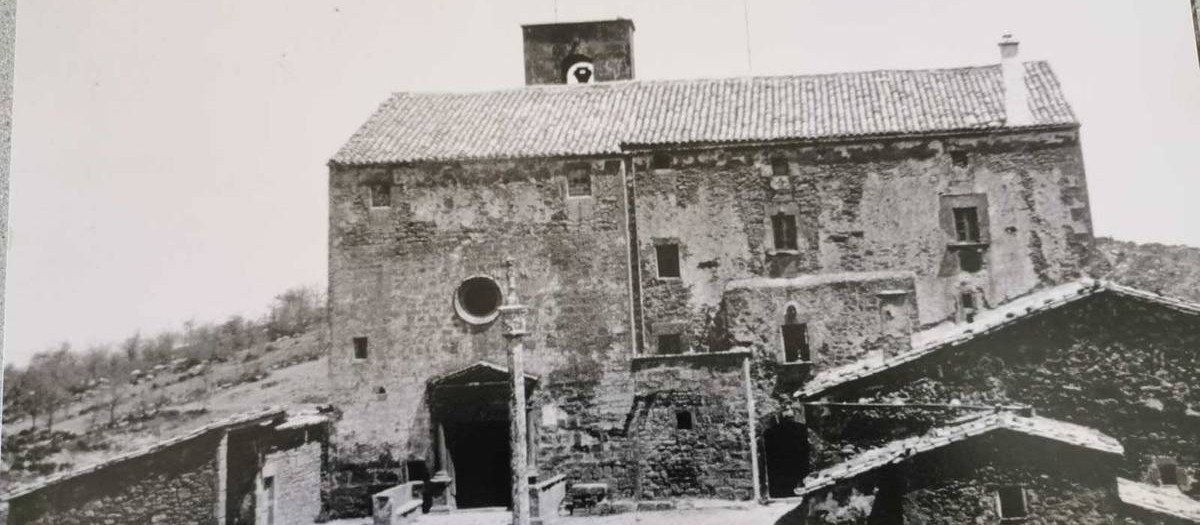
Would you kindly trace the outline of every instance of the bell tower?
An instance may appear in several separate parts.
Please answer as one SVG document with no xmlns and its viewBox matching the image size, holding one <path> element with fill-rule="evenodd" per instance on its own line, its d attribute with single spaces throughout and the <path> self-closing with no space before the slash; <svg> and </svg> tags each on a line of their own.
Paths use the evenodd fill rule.
<svg viewBox="0 0 1200 525">
<path fill-rule="evenodd" d="M 618 80 L 628 80 L 634 78 L 634 71 L 632 51 L 633 21 L 625 19 L 601 21 L 522 25 L 524 42 L 524 61 L 526 85 L 567 84 L 585 84 Z"/>
</svg>

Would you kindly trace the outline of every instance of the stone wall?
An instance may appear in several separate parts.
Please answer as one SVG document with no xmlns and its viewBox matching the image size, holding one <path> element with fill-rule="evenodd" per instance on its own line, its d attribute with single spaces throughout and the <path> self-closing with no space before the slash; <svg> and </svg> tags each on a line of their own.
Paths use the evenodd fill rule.
<svg viewBox="0 0 1200 525">
<path fill-rule="evenodd" d="M 504 287 L 507 258 L 513 260 L 520 299 L 530 306 L 530 334 L 526 339 L 526 370 L 539 378 L 529 404 L 537 412 L 545 403 L 568 424 L 536 430 L 543 443 L 570 442 L 575 432 L 598 436 L 621 431 L 634 396 L 628 379 L 631 338 L 625 198 L 621 161 L 615 159 L 503 161 L 357 169 L 332 167 L 330 179 L 330 297 L 332 332 L 330 367 L 334 400 L 343 413 L 334 440 L 339 463 L 384 466 L 396 473 L 406 460 L 428 460 L 435 469 L 435 427 L 426 401 L 429 380 L 484 360 L 504 365 L 505 343 L 498 323 L 471 325 L 456 316 L 452 299 L 459 284 L 469 276 L 490 275 Z M 591 174 L 591 197 L 567 197 L 567 173 L 583 169 Z M 365 496 L 382 474 L 378 469 L 362 472 L 339 465 L 337 475 L 351 485 L 357 475 Z M 552 470 L 574 455 L 550 446 L 538 463 Z M 391 207 L 370 207 L 370 191 L 381 186 L 390 187 Z M 354 337 L 368 337 L 368 358 L 354 359 Z"/>
<path fill-rule="evenodd" d="M 725 326 L 735 345 L 756 348 L 758 358 L 772 361 L 785 362 L 781 326 L 787 322 L 786 313 L 789 307 L 795 308 L 796 322 L 805 324 L 814 370 L 850 363 L 866 357 L 892 355 L 909 349 L 912 329 L 917 320 L 912 274 L 900 272 L 879 272 L 815 275 L 784 279 L 751 279 L 731 282 L 726 288 L 723 305 Z"/>
<path fill-rule="evenodd" d="M 16 525 L 91 525 L 96 524 L 127 525 L 217 525 L 216 506 L 217 472 L 216 455 L 220 433 L 212 434 L 54 484 L 31 494 L 13 499 L 10 503 L 8 523 Z"/>
<path fill-rule="evenodd" d="M 1155 458 L 1174 458 L 1182 470 L 1195 480 L 1200 469 L 1200 447 L 1200 389 L 1200 318 L 1145 301 L 1105 292 L 1033 317 L 929 357 L 843 387 L 829 396 L 831 400 L 875 399 L 885 401 L 900 398 L 913 402 L 961 402 L 969 404 L 1026 404 L 1035 408 L 1038 414 L 1095 428 L 1119 440 L 1127 450 L 1120 475 L 1137 480 L 1156 481 Z"/>
<path fill-rule="evenodd" d="M 945 426 L 962 417 L 991 411 L 969 406 L 870 405 L 854 403 L 835 404 L 806 404 L 803 408 L 804 422 L 809 435 L 810 464 L 813 470 L 820 470 L 849 459 L 867 450 L 885 445 L 893 441 L 921 435 L 939 426 Z"/>
<path fill-rule="evenodd" d="M 707 498 L 746 500 L 753 498 L 753 486 L 748 427 L 749 421 L 743 368 L 747 353 L 729 355 L 701 354 L 689 356 L 641 357 L 635 365 L 635 381 L 639 407 L 631 422 L 631 454 L 641 467 L 632 483 L 640 499 Z"/>
<path fill-rule="evenodd" d="M 266 454 L 258 484 L 259 489 L 258 494 L 259 523 L 266 523 L 265 514 L 267 508 L 262 480 L 269 476 L 273 477 L 275 490 L 274 523 L 281 524 L 303 524 L 312 523 L 322 511 L 322 463 L 323 445 L 317 441 L 311 441 L 295 447 L 279 450 Z"/>
<path fill-rule="evenodd" d="M 1092 237 L 1089 205 L 1077 129 L 1031 133 L 747 148 L 730 147 L 672 151 L 666 169 L 649 154 L 634 159 L 639 270 L 644 312 L 641 320 L 651 348 L 658 325 L 683 325 L 691 345 L 703 351 L 711 342 L 724 286 L 732 280 L 756 277 L 792 277 L 800 274 L 907 270 L 916 273 L 916 296 L 922 326 L 953 318 L 961 290 L 977 292 L 984 304 L 996 304 L 1044 286 L 1074 279 L 1086 264 Z M 942 196 L 978 199 L 987 213 L 981 218 L 983 245 L 958 246 L 947 200 Z M 775 250 L 769 217 L 777 212 L 796 214 L 797 250 Z M 658 278 L 655 245 L 676 242 L 680 244 L 680 278 Z M 980 268 L 964 271 L 958 257 L 978 253 Z M 774 174 L 774 159 L 786 160 L 786 174 Z"/>
<path fill-rule="evenodd" d="M 1114 474 L 1116 457 L 1060 443 L 1005 431 L 995 431 L 990 433 L 906 459 L 903 464 L 890 468 L 884 467 L 811 494 L 805 499 L 804 510 L 810 524 L 900 523 L 900 514 L 904 523 L 941 524 L 1000 523 L 996 500 L 997 487 L 1024 486 L 1028 517 L 1020 523 L 1035 525 L 1063 524 L 1113 524 L 1122 512 L 1117 494 Z"/>
</svg>

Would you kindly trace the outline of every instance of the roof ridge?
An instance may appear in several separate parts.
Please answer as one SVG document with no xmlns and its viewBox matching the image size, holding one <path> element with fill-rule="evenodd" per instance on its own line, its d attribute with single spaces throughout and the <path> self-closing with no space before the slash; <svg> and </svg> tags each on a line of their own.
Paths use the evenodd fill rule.
<svg viewBox="0 0 1200 525">
<path fill-rule="evenodd" d="M 885 68 L 807 73 L 762 74 L 723 76 L 710 76 L 675 78 L 622 79 L 591 83 L 583 85 L 555 84 L 542 84 L 514 86 L 486 89 L 457 91 L 417 90 L 395 90 L 390 93 L 396 95 L 437 96 L 441 95 L 456 96 L 544 91 L 556 92 L 561 91 L 598 89 L 631 85 L 653 85 L 756 80 L 824 78 L 887 73 L 930 73 L 998 69 L 1001 65 L 997 63 L 963 66 L 915 68 Z M 1022 62 L 1024 64 L 1049 64 L 1044 60 Z"/>
<path fill-rule="evenodd" d="M 20 497 L 54 484 L 87 474 L 108 466 L 137 458 L 186 441 L 197 438 L 218 429 L 278 415 L 282 413 L 286 414 L 286 408 L 276 405 L 272 405 L 260 409 L 237 413 L 205 424 L 186 432 L 173 436 L 160 439 L 148 445 L 125 452 L 112 457 L 65 472 L 57 473 L 27 484 L 15 487 L 0 496 L 0 501 L 6 502 L 14 498 Z"/>
</svg>

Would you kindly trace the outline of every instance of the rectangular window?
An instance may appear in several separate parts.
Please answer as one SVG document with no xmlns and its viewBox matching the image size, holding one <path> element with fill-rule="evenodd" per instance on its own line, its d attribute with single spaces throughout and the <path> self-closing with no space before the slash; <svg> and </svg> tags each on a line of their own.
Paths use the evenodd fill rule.
<svg viewBox="0 0 1200 525">
<path fill-rule="evenodd" d="M 974 311 L 976 307 L 974 294 L 967 292 L 963 292 L 960 296 L 960 302 L 962 309 L 966 312 Z"/>
<path fill-rule="evenodd" d="M 674 355 L 681 354 L 683 350 L 682 338 L 681 334 L 662 334 L 657 336 L 658 346 L 658 354 L 663 355 Z"/>
<path fill-rule="evenodd" d="M 966 152 L 962 151 L 954 151 L 950 153 L 951 160 L 954 167 L 964 168 L 968 166 L 969 162 L 968 156 Z"/>
<path fill-rule="evenodd" d="M 275 495 L 274 476 L 263 477 L 263 485 L 265 504 L 266 523 L 269 525 L 274 525 L 275 503 Z"/>
<path fill-rule="evenodd" d="M 685 411 L 676 411 L 676 428 L 679 430 L 691 430 L 695 426 L 691 412 L 685 410 Z"/>
<path fill-rule="evenodd" d="M 660 277 L 676 278 L 680 276 L 679 248 L 677 244 L 659 244 L 655 246 L 656 250 L 658 275 Z"/>
<path fill-rule="evenodd" d="M 959 242 L 980 242 L 980 233 L 978 212 L 976 207 L 954 207 L 953 212 L 956 235 Z"/>
<path fill-rule="evenodd" d="M 774 247 L 778 250 L 797 250 L 796 220 L 795 215 L 780 213 L 772 216 L 772 228 L 774 240 Z"/>
<path fill-rule="evenodd" d="M 1179 485 L 1177 464 L 1173 463 L 1164 463 L 1159 465 L 1159 469 L 1161 485 Z"/>
<path fill-rule="evenodd" d="M 370 187 L 370 193 L 371 207 L 376 208 L 383 208 L 390 207 L 391 203 L 391 186 L 384 184 L 378 184 Z"/>
<path fill-rule="evenodd" d="M 1003 519 L 1023 518 L 1027 516 L 1026 502 L 1023 488 L 1019 487 L 1001 487 L 998 491 L 997 497 L 999 504 L 999 515 Z"/>
<path fill-rule="evenodd" d="M 571 168 L 568 173 L 567 180 L 567 189 L 569 197 L 584 197 L 592 195 L 592 184 L 590 170 L 585 166 L 577 166 Z"/>
<path fill-rule="evenodd" d="M 785 176 L 789 175 L 789 165 L 787 159 L 783 157 L 776 157 L 771 160 L 771 170 L 773 176 Z"/>
<path fill-rule="evenodd" d="M 788 324 L 782 326 L 782 334 L 784 346 L 785 362 L 811 361 L 810 347 L 807 336 L 807 325 L 802 323 L 800 324 Z"/>
<path fill-rule="evenodd" d="M 651 164 L 652 169 L 669 169 L 671 166 L 671 159 L 670 155 L 663 153 L 656 153 L 652 155 Z"/>
<path fill-rule="evenodd" d="M 357 360 L 367 359 L 368 355 L 368 337 L 353 337 L 354 357 Z"/>
</svg>

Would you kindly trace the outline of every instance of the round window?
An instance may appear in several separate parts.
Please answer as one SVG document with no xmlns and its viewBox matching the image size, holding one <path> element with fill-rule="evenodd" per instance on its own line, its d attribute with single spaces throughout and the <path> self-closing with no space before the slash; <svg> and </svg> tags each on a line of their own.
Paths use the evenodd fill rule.
<svg viewBox="0 0 1200 525">
<path fill-rule="evenodd" d="M 459 286 L 455 294 L 455 309 L 460 318 L 472 324 L 486 324 L 497 318 L 502 301 L 502 294 L 499 284 L 493 279 L 486 276 L 476 276 L 467 279 Z"/>
</svg>

